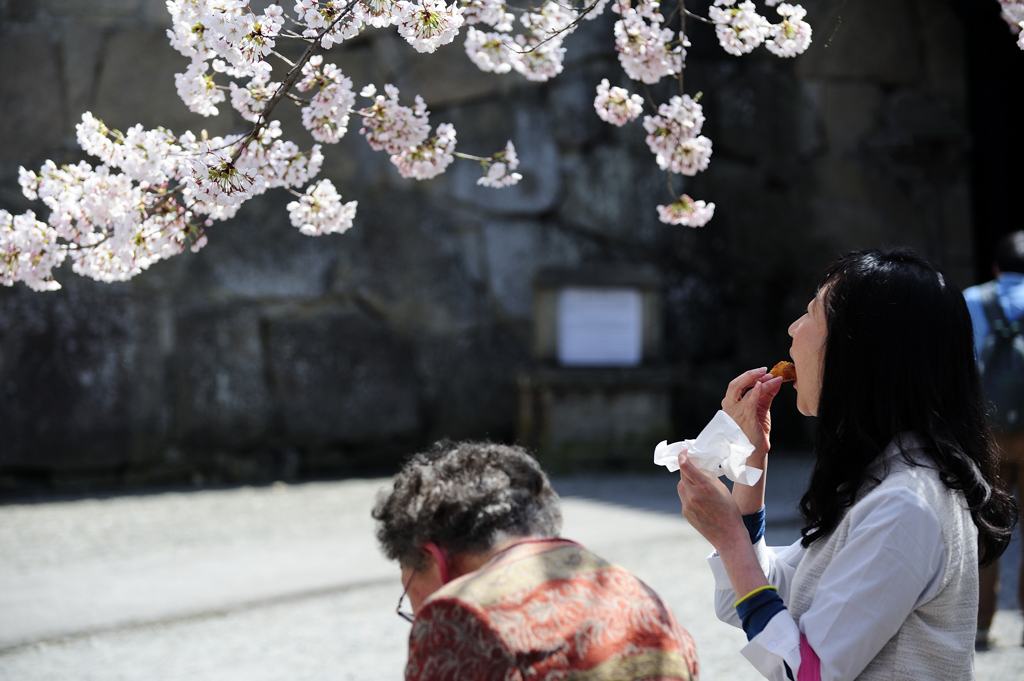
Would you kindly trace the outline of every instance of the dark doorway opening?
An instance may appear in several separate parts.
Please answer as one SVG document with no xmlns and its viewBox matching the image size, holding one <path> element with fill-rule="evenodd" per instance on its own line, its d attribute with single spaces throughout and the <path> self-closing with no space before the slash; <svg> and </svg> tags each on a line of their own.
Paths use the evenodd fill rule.
<svg viewBox="0 0 1024 681">
<path fill-rule="evenodd" d="M 992 252 L 998 239 L 1008 232 L 1024 228 L 1024 53 L 1017 45 L 1017 38 L 1001 18 L 999 3 L 994 0 L 957 0 L 957 6 L 964 25 L 968 105 L 973 140 L 972 175 L 975 269 L 976 284 L 991 279 Z"/>
</svg>

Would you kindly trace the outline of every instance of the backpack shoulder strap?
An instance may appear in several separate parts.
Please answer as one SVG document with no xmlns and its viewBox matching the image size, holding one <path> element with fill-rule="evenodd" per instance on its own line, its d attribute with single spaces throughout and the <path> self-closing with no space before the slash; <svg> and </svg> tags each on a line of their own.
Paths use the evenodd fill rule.
<svg viewBox="0 0 1024 681">
<path fill-rule="evenodd" d="M 991 329 L 1002 327 L 1008 327 L 1009 323 L 1001 306 L 998 300 L 996 281 L 990 281 L 980 286 L 980 300 Z"/>
</svg>

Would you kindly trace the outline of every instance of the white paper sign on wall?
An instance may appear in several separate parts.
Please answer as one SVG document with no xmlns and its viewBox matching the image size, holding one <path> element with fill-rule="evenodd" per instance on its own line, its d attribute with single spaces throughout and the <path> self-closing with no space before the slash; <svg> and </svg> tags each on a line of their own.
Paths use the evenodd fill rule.
<svg viewBox="0 0 1024 681">
<path fill-rule="evenodd" d="M 568 366 L 637 366 L 642 361 L 642 294 L 638 289 L 568 287 L 558 292 L 558 331 L 557 348 L 559 363 Z"/>
</svg>

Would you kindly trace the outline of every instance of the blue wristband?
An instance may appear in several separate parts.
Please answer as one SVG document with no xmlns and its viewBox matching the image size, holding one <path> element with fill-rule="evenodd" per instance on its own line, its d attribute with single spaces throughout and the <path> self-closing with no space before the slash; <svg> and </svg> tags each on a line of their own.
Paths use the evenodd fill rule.
<svg viewBox="0 0 1024 681">
<path fill-rule="evenodd" d="M 742 516 L 743 523 L 748 531 L 752 544 L 756 543 L 763 537 L 765 532 L 766 518 L 765 510 L 763 507 L 758 512 L 751 514 Z"/>
<path fill-rule="evenodd" d="M 743 629 L 749 641 L 759 634 L 773 617 L 781 611 L 786 609 L 782 599 L 774 589 L 766 588 L 737 603 L 736 610 L 741 620 Z"/>
</svg>

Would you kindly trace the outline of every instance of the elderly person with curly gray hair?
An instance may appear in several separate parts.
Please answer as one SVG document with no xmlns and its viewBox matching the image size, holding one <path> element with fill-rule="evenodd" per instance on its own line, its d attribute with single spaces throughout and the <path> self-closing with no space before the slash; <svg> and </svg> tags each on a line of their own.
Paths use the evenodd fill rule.
<svg viewBox="0 0 1024 681">
<path fill-rule="evenodd" d="M 488 679 L 563 678 L 591 673 L 617 681 L 646 679 L 691 680 L 698 676 L 694 643 L 656 594 L 632 574 L 595 556 L 575 542 L 557 537 L 562 523 L 558 497 L 537 462 L 520 448 L 495 444 L 439 442 L 429 451 L 412 456 L 398 475 L 390 492 L 382 493 L 372 513 L 378 524 L 378 538 L 388 558 L 399 560 L 404 590 L 398 613 L 413 623 L 405 679 L 418 681 Z M 412 603 L 412 616 L 400 611 L 406 593 Z"/>
</svg>

